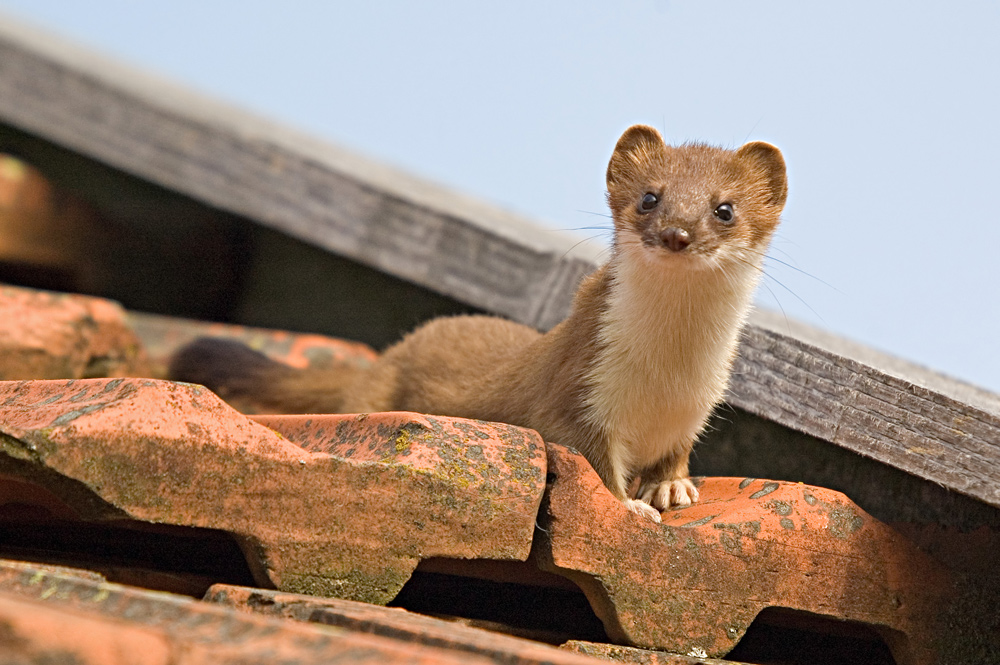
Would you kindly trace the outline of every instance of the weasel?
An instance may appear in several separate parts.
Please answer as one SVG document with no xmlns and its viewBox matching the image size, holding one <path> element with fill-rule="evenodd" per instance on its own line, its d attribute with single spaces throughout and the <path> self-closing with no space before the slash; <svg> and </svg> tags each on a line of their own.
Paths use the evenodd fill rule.
<svg viewBox="0 0 1000 665">
<path fill-rule="evenodd" d="M 249 397 L 279 412 L 366 412 L 403 410 L 503 422 L 536 429 L 544 439 L 573 446 L 588 459 L 608 489 L 632 511 L 658 522 L 662 510 L 695 502 L 699 493 L 688 477 L 690 450 L 726 389 L 739 338 L 762 268 L 763 259 L 787 197 L 786 169 L 780 150 L 764 142 L 752 142 L 732 151 L 696 143 L 670 148 L 654 128 L 639 125 L 629 128 L 618 141 L 607 169 L 607 198 L 615 225 L 610 260 L 581 283 L 568 318 L 544 335 L 524 325 L 489 316 L 458 316 L 429 321 L 386 350 L 369 369 L 296 370 L 232 342 L 203 339 L 181 350 L 171 362 L 171 378 L 204 384 L 230 399 Z"/>
</svg>

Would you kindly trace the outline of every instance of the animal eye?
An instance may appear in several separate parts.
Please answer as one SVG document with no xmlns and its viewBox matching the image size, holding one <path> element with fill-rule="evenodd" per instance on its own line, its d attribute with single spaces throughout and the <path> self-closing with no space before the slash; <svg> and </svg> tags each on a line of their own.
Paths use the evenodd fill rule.
<svg viewBox="0 0 1000 665">
<path fill-rule="evenodd" d="M 722 203 L 714 211 L 715 216 L 721 221 L 725 223 L 732 222 L 734 218 L 734 213 L 732 205 L 728 203 Z"/>
<path fill-rule="evenodd" d="M 639 208 L 641 212 L 648 212 L 652 210 L 657 206 L 659 199 L 655 194 L 650 193 L 646 193 L 641 200 Z"/>
</svg>

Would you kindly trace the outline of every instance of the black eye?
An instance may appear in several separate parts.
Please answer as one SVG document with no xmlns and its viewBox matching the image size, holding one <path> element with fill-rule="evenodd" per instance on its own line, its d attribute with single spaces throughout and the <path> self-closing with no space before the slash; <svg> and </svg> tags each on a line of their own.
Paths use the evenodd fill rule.
<svg viewBox="0 0 1000 665">
<path fill-rule="evenodd" d="M 721 221 L 725 223 L 732 222 L 734 218 L 734 213 L 732 205 L 728 203 L 722 203 L 714 211 L 715 216 Z"/>
<path fill-rule="evenodd" d="M 654 209 L 657 205 L 659 201 L 658 197 L 654 194 L 650 193 L 646 193 L 641 200 L 639 208 L 641 212 L 648 212 Z"/>
</svg>

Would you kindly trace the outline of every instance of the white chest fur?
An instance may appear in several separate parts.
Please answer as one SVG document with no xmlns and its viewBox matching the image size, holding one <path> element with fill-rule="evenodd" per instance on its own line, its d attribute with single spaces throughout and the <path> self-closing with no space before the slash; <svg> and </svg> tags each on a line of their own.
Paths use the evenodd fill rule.
<svg viewBox="0 0 1000 665">
<path fill-rule="evenodd" d="M 756 265 L 733 260 L 720 266 L 697 265 L 698 257 L 668 256 L 637 246 L 623 248 L 611 268 L 613 281 L 600 329 L 601 349 L 588 375 L 588 417 L 604 431 L 624 468 L 635 472 L 658 461 L 679 446 L 688 447 L 699 434 L 712 410 L 724 395 L 739 334 L 761 269 Z"/>
</svg>

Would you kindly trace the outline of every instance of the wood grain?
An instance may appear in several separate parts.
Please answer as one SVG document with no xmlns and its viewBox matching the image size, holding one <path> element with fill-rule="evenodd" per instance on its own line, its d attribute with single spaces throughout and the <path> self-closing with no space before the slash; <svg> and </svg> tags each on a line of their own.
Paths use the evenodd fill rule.
<svg viewBox="0 0 1000 665">
<path fill-rule="evenodd" d="M 70 45 L 5 18 L 0 23 L 0 120 L 101 162 L 214 206 L 246 217 L 336 253 L 465 302 L 546 329 L 563 318 L 575 285 L 591 269 L 596 250 L 585 246 L 571 250 L 564 239 L 520 217 L 351 154 L 339 148 L 205 98 L 184 89 Z"/>
<path fill-rule="evenodd" d="M 1000 508 L 1000 400 L 994 395 L 917 366 L 847 342 L 797 323 L 778 323 L 776 317 L 758 314 L 745 333 L 726 401 L 749 412 L 807 433 Z"/>
</svg>

